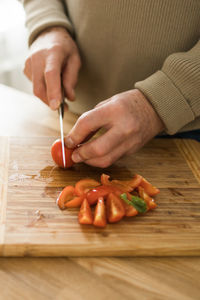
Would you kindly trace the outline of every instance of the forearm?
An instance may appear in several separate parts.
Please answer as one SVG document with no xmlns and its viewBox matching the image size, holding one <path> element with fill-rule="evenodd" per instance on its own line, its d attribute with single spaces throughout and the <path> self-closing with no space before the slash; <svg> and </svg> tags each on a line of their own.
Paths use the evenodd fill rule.
<svg viewBox="0 0 200 300">
<path fill-rule="evenodd" d="M 145 80 L 135 84 L 135 87 L 142 91 L 143 93 L 149 100 L 165 124 L 166 130 L 169 134 L 173 134 L 200 116 L 200 41 L 198 41 L 196 45 L 188 52 L 176 53 L 169 56 L 165 61 L 161 70 L 157 72 Z"/>
</svg>

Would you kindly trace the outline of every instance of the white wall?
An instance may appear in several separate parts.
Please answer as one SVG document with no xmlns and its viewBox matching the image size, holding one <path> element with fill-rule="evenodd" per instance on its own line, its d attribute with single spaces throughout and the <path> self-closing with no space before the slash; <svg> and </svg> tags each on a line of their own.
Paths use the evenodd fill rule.
<svg viewBox="0 0 200 300">
<path fill-rule="evenodd" d="M 23 73 L 23 67 L 26 55 L 28 50 L 27 43 L 27 32 L 25 26 L 25 14 L 22 5 L 16 0 L 0 0 L 0 83 L 2 83 L 20 90 L 30 93 L 32 93 L 32 87 L 31 83 L 27 80 Z"/>
</svg>

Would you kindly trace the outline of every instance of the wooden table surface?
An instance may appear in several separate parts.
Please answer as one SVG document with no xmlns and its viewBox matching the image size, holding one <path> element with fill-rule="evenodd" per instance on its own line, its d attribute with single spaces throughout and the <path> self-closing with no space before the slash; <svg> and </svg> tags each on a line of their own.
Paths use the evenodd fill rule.
<svg viewBox="0 0 200 300">
<path fill-rule="evenodd" d="M 85 299 L 89 300 L 106 299 L 131 299 L 150 300 L 167 299 L 196 300 L 200 299 L 200 257 L 148 257 L 118 258 L 113 257 L 105 258 L 80 258 L 0 258 L 0 299 L 38 299 L 67 299 L 74 300 Z M 0 85 L 0 97 L 1 101 L 0 112 L 0 136 L 59 136 L 59 125 L 57 117 L 57 112 L 53 112 L 34 97 L 7 87 Z M 64 130 L 66 134 L 76 120 L 76 116 L 71 113 L 67 113 L 65 118 L 68 122 L 64 124 Z M 195 152 L 199 152 L 199 144 Z"/>
</svg>

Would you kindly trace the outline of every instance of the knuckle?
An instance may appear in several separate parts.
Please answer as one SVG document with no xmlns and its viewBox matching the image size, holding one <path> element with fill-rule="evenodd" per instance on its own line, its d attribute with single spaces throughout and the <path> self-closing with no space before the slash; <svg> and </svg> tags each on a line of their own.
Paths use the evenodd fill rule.
<svg viewBox="0 0 200 300">
<path fill-rule="evenodd" d="M 50 78 L 54 78 L 56 75 L 56 70 L 53 68 L 47 68 L 46 70 L 45 68 L 44 74 L 46 79 L 48 80 Z"/>
<path fill-rule="evenodd" d="M 99 145 L 93 144 L 91 144 L 90 147 L 90 151 L 93 157 L 101 157 L 106 154 L 105 153 L 105 152 L 103 148 L 98 146 Z"/>
<path fill-rule="evenodd" d="M 84 112 L 78 119 L 77 122 L 78 126 L 82 126 L 80 127 L 84 126 L 82 127 L 87 128 L 89 127 L 89 123 L 88 112 Z"/>
<path fill-rule="evenodd" d="M 39 56 L 43 55 L 42 54 L 42 51 L 40 50 L 34 50 L 36 51 L 32 52 L 29 58 L 29 59 L 33 61 L 37 61 Z"/>
<path fill-rule="evenodd" d="M 48 54 L 57 53 L 61 51 L 62 49 L 62 47 L 60 43 L 55 43 L 51 45 L 47 48 Z"/>
</svg>

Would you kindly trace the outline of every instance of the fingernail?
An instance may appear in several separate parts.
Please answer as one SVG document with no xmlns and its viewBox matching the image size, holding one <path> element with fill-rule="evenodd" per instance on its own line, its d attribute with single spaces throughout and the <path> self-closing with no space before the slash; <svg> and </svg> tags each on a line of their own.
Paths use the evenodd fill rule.
<svg viewBox="0 0 200 300">
<path fill-rule="evenodd" d="M 82 162 L 83 160 L 77 152 L 74 152 L 72 155 L 72 160 L 76 163 Z"/>
<path fill-rule="evenodd" d="M 72 137 L 66 137 L 65 140 L 65 144 L 67 148 L 75 148 L 75 144 L 71 138 Z"/>
<path fill-rule="evenodd" d="M 51 109 L 55 110 L 59 107 L 60 103 L 59 100 L 55 99 L 54 99 L 50 101 L 50 105 Z"/>
</svg>

